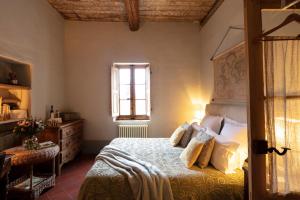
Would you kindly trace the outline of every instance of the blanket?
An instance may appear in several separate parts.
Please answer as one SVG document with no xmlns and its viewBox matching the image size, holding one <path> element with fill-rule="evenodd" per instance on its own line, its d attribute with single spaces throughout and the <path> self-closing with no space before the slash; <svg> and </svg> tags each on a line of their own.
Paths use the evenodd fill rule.
<svg viewBox="0 0 300 200">
<path fill-rule="evenodd" d="M 138 159 L 133 156 L 110 145 L 108 145 L 97 155 L 96 160 L 101 160 L 103 161 L 121 174 L 127 177 L 131 190 L 133 195 L 136 200 L 173 200 L 173 196 L 171 186 L 168 177 L 161 171 L 155 166 L 147 162 Z"/>
</svg>

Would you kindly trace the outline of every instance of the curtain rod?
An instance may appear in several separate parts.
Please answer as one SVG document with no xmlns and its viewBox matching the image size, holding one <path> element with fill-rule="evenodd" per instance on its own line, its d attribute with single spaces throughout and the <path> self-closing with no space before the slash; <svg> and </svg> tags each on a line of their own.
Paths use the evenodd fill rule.
<svg viewBox="0 0 300 200">
<path fill-rule="evenodd" d="M 243 27 L 229 26 L 226 32 L 221 41 L 214 52 L 211 58 L 209 59 L 212 61 L 216 55 L 218 50 L 220 49 L 220 48 L 227 36 L 231 29 L 232 30 L 244 30 L 244 29 Z"/>
<path fill-rule="evenodd" d="M 280 41 L 295 40 L 300 40 L 300 34 L 297 36 L 269 36 L 258 39 L 258 40 L 262 42 L 265 41 Z"/>
</svg>

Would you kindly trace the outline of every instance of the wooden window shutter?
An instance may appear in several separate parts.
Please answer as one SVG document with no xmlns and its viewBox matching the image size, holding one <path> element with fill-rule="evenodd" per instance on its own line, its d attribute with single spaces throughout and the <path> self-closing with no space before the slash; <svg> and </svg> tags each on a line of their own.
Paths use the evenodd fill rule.
<svg viewBox="0 0 300 200">
<path fill-rule="evenodd" d="M 114 64 L 111 69 L 111 101 L 112 109 L 111 107 L 112 113 L 112 117 L 115 118 L 119 116 L 119 82 L 119 69 Z"/>
<path fill-rule="evenodd" d="M 151 103 L 150 88 L 150 78 L 151 76 L 150 65 L 147 65 L 146 68 L 146 101 L 147 99 L 146 106 L 146 115 L 150 117 L 151 113 Z"/>
</svg>

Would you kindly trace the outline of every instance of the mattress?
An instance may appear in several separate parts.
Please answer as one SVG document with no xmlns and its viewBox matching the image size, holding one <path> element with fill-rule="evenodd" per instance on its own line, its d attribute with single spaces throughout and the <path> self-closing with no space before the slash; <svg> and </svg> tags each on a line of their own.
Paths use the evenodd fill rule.
<svg viewBox="0 0 300 200">
<path fill-rule="evenodd" d="M 226 200 L 243 199 L 244 185 L 243 179 L 244 179 L 242 170 L 238 170 L 237 173 L 226 175 L 212 167 L 212 166 L 202 169 L 194 165 L 191 169 L 186 168 L 179 158 L 180 154 L 184 148 L 171 146 L 168 138 L 118 138 L 113 140 L 110 144 L 136 157 L 141 160 L 146 161 L 156 166 L 168 176 L 171 184 L 173 195 L 175 200 L 217 200 L 222 199 Z M 126 178 L 101 160 L 97 160 L 88 172 L 84 181 L 81 187 L 78 199 L 85 200 L 132 200 L 133 198 L 130 187 Z"/>
</svg>

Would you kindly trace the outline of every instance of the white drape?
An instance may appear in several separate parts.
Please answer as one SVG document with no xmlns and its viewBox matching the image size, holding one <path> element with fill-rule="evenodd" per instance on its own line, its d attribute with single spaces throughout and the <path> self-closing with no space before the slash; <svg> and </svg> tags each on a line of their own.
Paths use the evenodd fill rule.
<svg viewBox="0 0 300 200">
<path fill-rule="evenodd" d="M 268 155 L 268 170 L 267 179 L 270 192 L 275 193 L 281 193 L 300 192 L 300 40 L 284 40 L 280 41 L 264 41 L 264 67 L 265 89 L 266 100 L 265 101 L 266 125 L 266 133 L 269 146 L 273 146 L 280 150 L 284 147 L 292 148 L 285 156 L 279 156 L 274 153 Z"/>
</svg>

